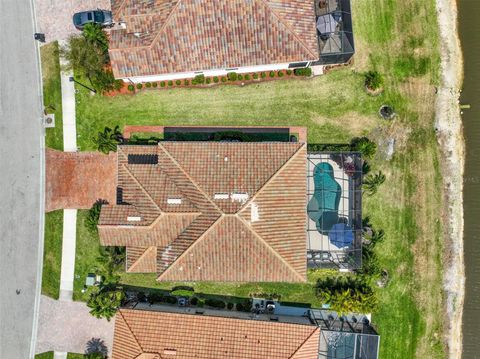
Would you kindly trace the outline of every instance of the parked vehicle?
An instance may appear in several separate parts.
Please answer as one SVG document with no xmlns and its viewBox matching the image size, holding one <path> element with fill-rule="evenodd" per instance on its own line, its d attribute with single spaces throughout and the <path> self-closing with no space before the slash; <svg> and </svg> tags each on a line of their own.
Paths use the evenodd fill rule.
<svg viewBox="0 0 480 359">
<path fill-rule="evenodd" d="M 112 26 L 113 24 L 111 11 L 98 9 L 98 10 L 85 11 L 76 13 L 73 16 L 73 24 L 77 29 L 82 30 L 86 24 L 91 23 L 97 24 L 103 27 Z"/>
</svg>

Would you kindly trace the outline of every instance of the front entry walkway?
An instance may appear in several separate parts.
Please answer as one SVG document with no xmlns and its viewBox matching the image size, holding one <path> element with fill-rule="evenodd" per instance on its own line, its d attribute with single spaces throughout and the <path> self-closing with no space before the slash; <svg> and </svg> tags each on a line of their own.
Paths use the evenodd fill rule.
<svg viewBox="0 0 480 359">
<path fill-rule="evenodd" d="M 98 319 L 89 314 L 89 309 L 84 302 L 71 302 L 57 301 L 45 296 L 41 296 L 37 342 L 36 349 L 36 353 L 41 353 L 49 351 L 79 353 L 84 353 L 89 342 L 102 340 L 111 353 L 113 341 L 114 323 L 114 318 L 109 322 L 104 319 Z"/>
</svg>

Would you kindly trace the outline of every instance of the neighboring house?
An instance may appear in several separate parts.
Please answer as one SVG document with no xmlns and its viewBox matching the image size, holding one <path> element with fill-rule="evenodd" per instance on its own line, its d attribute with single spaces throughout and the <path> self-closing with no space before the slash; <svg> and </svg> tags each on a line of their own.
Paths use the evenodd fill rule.
<svg viewBox="0 0 480 359">
<path fill-rule="evenodd" d="M 306 280 L 307 261 L 306 211 L 307 203 L 307 161 L 306 144 L 282 142 L 165 142 L 151 146 L 118 146 L 117 203 L 102 207 L 98 228 L 102 246 L 126 246 L 126 264 L 128 272 L 155 272 L 161 281 L 231 281 L 254 282 L 300 282 Z"/>
<path fill-rule="evenodd" d="M 220 76 L 232 71 L 241 73 L 305 67 L 311 64 L 346 62 L 353 54 L 353 38 L 351 34 L 351 20 L 349 0 L 169 0 L 135 1 L 131 0 L 112 0 L 113 20 L 119 24 L 112 30 L 109 50 L 113 72 L 116 78 L 137 82 L 190 78 L 202 73 L 206 76 Z"/>
<path fill-rule="evenodd" d="M 380 337 L 370 325 L 367 317 L 360 315 L 352 315 L 340 317 L 334 312 L 292 307 L 284 307 L 284 311 L 292 313 L 281 315 L 257 314 L 205 309 L 198 310 L 187 308 L 169 307 L 165 305 L 153 306 L 148 310 L 128 309 L 120 309 L 115 318 L 115 326 L 112 359 L 184 359 L 188 358 L 266 359 L 378 359 Z"/>
</svg>

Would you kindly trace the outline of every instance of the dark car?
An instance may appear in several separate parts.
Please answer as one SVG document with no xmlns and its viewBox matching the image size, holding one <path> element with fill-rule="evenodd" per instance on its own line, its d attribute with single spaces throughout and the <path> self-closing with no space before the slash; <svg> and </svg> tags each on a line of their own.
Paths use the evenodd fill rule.
<svg viewBox="0 0 480 359">
<path fill-rule="evenodd" d="M 77 29 L 82 30 L 85 25 L 91 23 L 97 24 L 103 27 L 110 26 L 113 24 L 111 11 L 103 10 L 90 10 L 92 11 L 87 11 L 75 13 L 73 17 L 73 21 L 74 25 Z"/>
</svg>

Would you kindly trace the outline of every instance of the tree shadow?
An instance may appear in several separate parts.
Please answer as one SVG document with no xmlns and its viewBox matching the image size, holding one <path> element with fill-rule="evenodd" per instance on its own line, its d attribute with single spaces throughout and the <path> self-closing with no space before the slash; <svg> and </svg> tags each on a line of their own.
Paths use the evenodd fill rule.
<svg viewBox="0 0 480 359">
<path fill-rule="evenodd" d="M 108 353 L 108 349 L 103 339 L 97 338 L 91 338 L 87 343 L 86 347 L 85 352 L 86 355 L 99 353 L 100 354 L 101 354 L 105 357 L 107 357 Z"/>
</svg>

